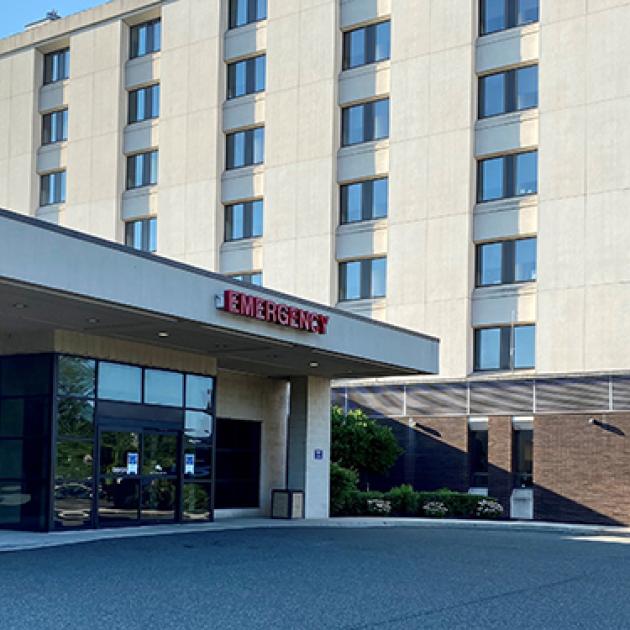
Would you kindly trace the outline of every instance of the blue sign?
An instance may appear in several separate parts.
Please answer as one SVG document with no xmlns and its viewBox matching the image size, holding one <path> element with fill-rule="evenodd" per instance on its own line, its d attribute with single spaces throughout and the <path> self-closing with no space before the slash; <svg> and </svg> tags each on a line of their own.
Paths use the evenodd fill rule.
<svg viewBox="0 0 630 630">
<path fill-rule="evenodd" d="M 317 460 L 323 460 L 324 457 L 324 453 L 322 449 L 315 449 L 314 454 L 314 459 Z"/>
<path fill-rule="evenodd" d="M 134 475 L 138 474 L 138 453 L 134 452 L 127 452 L 127 474 Z"/>
<path fill-rule="evenodd" d="M 194 474 L 195 470 L 195 454 L 185 453 L 185 474 Z"/>
</svg>

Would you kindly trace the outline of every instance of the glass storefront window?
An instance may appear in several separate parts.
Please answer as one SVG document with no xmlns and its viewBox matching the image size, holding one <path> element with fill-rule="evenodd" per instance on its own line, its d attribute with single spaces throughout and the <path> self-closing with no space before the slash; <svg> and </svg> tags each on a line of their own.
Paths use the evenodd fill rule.
<svg viewBox="0 0 630 630">
<path fill-rule="evenodd" d="M 47 434 L 50 416 L 50 403 L 48 398 L 13 398 L 0 401 L 0 437 L 33 437 Z"/>
<path fill-rule="evenodd" d="M 90 441 L 59 441 L 57 445 L 56 474 L 56 479 L 62 481 L 87 479 L 93 477 L 93 443 Z"/>
<path fill-rule="evenodd" d="M 3 397 L 18 396 L 49 395 L 51 387 L 51 370 L 52 364 L 49 356 L 32 355 L 34 356 L 23 356 L 11 357 L 3 359 L 2 364 L 0 383 L 0 393 Z"/>
<path fill-rule="evenodd" d="M 213 417 L 203 412 L 187 410 L 185 414 L 185 432 L 187 436 L 200 439 L 208 439 L 211 437 L 213 428 Z"/>
<path fill-rule="evenodd" d="M 104 362 L 100 362 L 98 374 L 98 394 L 99 398 L 121 401 L 141 403 L 142 390 L 142 369 L 138 367 L 128 365 Z"/>
<path fill-rule="evenodd" d="M 143 437 L 142 475 L 175 475 L 177 472 L 178 452 L 177 445 L 177 436 L 173 434 L 150 433 L 146 432 Z"/>
<path fill-rule="evenodd" d="M 85 401 L 69 398 L 63 398 L 58 400 L 57 425 L 57 431 L 60 436 L 72 436 L 86 438 L 92 437 L 94 432 L 94 402 L 90 401 Z"/>
<path fill-rule="evenodd" d="M 57 391 L 59 395 L 89 398 L 95 397 L 95 381 L 96 361 L 94 360 L 71 356 L 60 356 L 58 364 L 58 378 Z"/>
<path fill-rule="evenodd" d="M 182 512 L 183 520 L 190 521 L 197 521 L 208 520 L 210 516 L 211 490 L 211 484 L 194 482 L 196 483 L 187 482 L 184 486 L 183 493 L 183 508 Z"/>
<path fill-rule="evenodd" d="M 55 526 L 63 529 L 89 526 L 91 524 L 93 493 L 91 480 L 88 482 L 76 482 L 60 483 L 55 485 L 55 506 L 54 510 Z"/>
<path fill-rule="evenodd" d="M 214 382 L 214 378 L 195 375 L 186 375 L 186 408 L 209 410 L 212 409 Z"/>
<path fill-rule="evenodd" d="M 149 369 L 145 369 L 145 404 L 150 404 L 179 407 L 183 407 L 183 374 L 161 370 Z"/>
</svg>

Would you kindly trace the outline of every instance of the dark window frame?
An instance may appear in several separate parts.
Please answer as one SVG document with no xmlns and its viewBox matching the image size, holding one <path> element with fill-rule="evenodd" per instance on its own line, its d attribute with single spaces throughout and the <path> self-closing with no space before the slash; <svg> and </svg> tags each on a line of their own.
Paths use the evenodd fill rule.
<svg viewBox="0 0 630 630">
<path fill-rule="evenodd" d="M 40 175 L 40 207 L 42 207 L 64 203 L 66 200 L 66 169 L 60 169 Z M 50 181 L 53 181 L 54 189 L 52 201 L 50 198 Z"/>
<path fill-rule="evenodd" d="M 42 115 L 42 137 L 41 142 L 42 146 L 46 146 L 57 143 L 67 141 L 68 137 L 68 107 L 48 112 Z M 54 118 L 58 121 L 61 118 L 61 137 L 53 136 L 52 131 Z M 56 122 L 54 126 L 59 130 L 59 122 Z"/>
<path fill-rule="evenodd" d="M 365 66 L 387 60 L 391 58 L 391 21 L 390 18 L 344 31 L 343 34 L 342 70 L 344 71 Z M 351 66 L 351 47 L 350 43 L 352 34 L 362 30 L 365 31 L 365 47 L 363 53 L 364 61 Z M 376 58 L 378 26 L 388 24 L 389 31 L 388 35 L 389 49 L 386 56 L 381 58 Z"/>
<path fill-rule="evenodd" d="M 224 227 L 224 242 L 235 242 L 248 239 L 258 238 L 262 237 L 262 229 L 260 234 L 254 233 L 254 227 L 255 223 L 254 218 L 256 210 L 255 204 L 260 204 L 260 212 L 264 217 L 264 202 L 262 198 L 228 204 L 225 206 Z M 234 227 L 233 217 L 234 207 L 243 205 L 243 212 L 244 216 L 243 225 L 243 236 L 237 237 L 233 237 L 233 229 L 229 229 Z"/>
<path fill-rule="evenodd" d="M 339 261 L 339 302 L 349 302 L 370 299 L 382 299 L 386 297 L 387 293 L 387 256 L 374 256 L 376 257 Z M 347 264 L 360 263 L 360 276 L 359 297 L 347 298 Z M 372 284 L 372 270 L 374 262 L 385 260 L 385 275 L 384 282 L 385 290 L 382 295 L 378 295 L 374 294 L 374 288 Z"/>
<path fill-rule="evenodd" d="M 516 68 L 499 72 L 494 72 L 480 76 L 478 80 L 478 118 L 482 120 L 520 111 L 526 111 L 538 108 L 538 102 L 539 94 L 538 89 L 536 95 L 536 104 L 521 108 L 518 107 L 518 73 L 524 70 L 534 68 L 538 68 L 538 63 L 530 64 Z M 485 114 L 484 108 L 485 94 L 485 79 L 505 74 L 504 91 L 505 107 L 504 111 L 499 112 L 492 114 Z"/>
<path fill-rule="evenodd" d="M 226 76 L 227 80 L 226 94 L 227 100 L 231 100 L 245 96 L 264 92 L 266 88 L 266 53 L 263 53 L 227 64 Z M 245 64 L 245 92 L 241 93 L 236 93 L 236 77 L 237 67 L 241 64 Z M 258 67 L 257 62 L 263 58 L 262 81 L 263 85 L 261 89 L 257 89 L 258 75 L 257 69 Z"/>
<path fill-rule="evenodd" d="M 487 0 L 480 0 L 479 11 L 479 36 L 481 37 L 505 31 L 513 28 L 535 23 L 539 22 L 540 18 L 540 2 L 538 2 L 537 11 L 537 16 L 535 20 L 524 21 L 520 22 L 518 18 L 521 0 L 503 0 L 504 5 L 505 27 L 490 31 L 485 31 L 486 5 Z"/>
<path fill-rule="evenodd" d="M 485 242 L 476 244 L 476 270 L 475 274 L 476 280 L 476 287 L 479 288 L 536 282 L 536 277 L 526 280 L 520 280 L 516 279 L 516 269 L 517 265 L 516 254 L 516 249 L 517 243 L 527 241 L 537 241 L 537 236 L 512 239 Z M 491 245 L 501 245 L 501 282 L 497 283 L 482 283 L 483 269 L 483 256 L 482 258 L 483 247 Z"/>
<path fill-rule="evenodd" d="M 342 147 L 349 147 L 369 142 L 383 140 L 389 138 L 390 133 L 391 111 L 390 96 L 348 106 L 342 108 L 341 141 Z M 350 142 L 349 137 L 349 124 L 350 112 L 358 108 L 362 108 L 362 139 L 357 141 Z M 386 135 L 376 137 L 376 105 L 387 101 L 387 131 Z"/>
<path fill-rule="evenodd" d="M 128 124 L 134 124 L 136 123 L 159 118 L 160 114 L 160 83 L 156 83 L 128 91 Z M 138 96 L 142 91 L 145 95 L 145 110 L 141 118 L 139 117 L 138 100 Z M 153 94 L 156 89 L 158 93 L 157 108 L 154 112 L 153 101 Z"/>
<path fill-rule="evenodd" d="M 157 237 L 157 217 L 145 217 L 147 218 L 138 219 L 125 222 L 125 242 L 126 246 L 136 250 L 151 253 L 157 252 L 157 243 L 153 249 L 151 245 L 151 235 L 152 225 Z M 134 236 L 132 232 L 139 223 L 141 227 L 141 237 L 142 245 L 140 248 L 136 248 L 130 240 L 133 240 Z"/>
<path fill-rule="evenodd" d="M 518 429 L 514 428 L 512 434 L 512 459 L 513 481 L 514 488 L 529 488 L 533 487 L 533 453 L 534 441 L 533 429 Z M 520 470 L 520 462 L 521 464 L 520 452 L 521 442 L 524 440 L 531 440 L 532 454 L 530 465 L 526 470 Z"/>
<path fill-rule="evenodd" d="M 389 209 L 389 177 L 385 176 L 345 183 L 340 186 L 340 225 L 349 225 L 366 221 L 385 219 L 388 215 Z M 361 188 L 362 205 L 361 210 L 362 218 L 357 220 L 348 220 L 348 198 L 349 188 L 360 184 Z M 387 190 L 387 206 L 385 216 L 374 216 L 374 187 L 376 182 L 382 182 L 386 182 Z"/>
<path fill-rule="evenodd" d="M 247 15 L 244 22 L 238 24 L 238 0 L 230 0 L 228 8 L 228 29 L 232 30 L 237 28 L 241 28 L 250 24 L 266 20 L 268 11 L 267 0 L 247 0 Z"/>
<path fill-rule="evenodd" d="M 264 163 L 265 144 L 265 129 L 264 124 L 251 128 L 230 132 L 226 134 L 226 153 L 225 157 L 226 163 L 226 170 L 234 170 L 259 165 Z M 239 134 L 244 134 L 245 142 L 244 164 L 238 164 L 234 163 L 235 155 L 234 145 Z M 262 159 L 259 161 L 254 161 L 255 157 L 255 150 L 256 142 L 255 138 L 257 130 L 262 130 Z"/>
<path fill-rule="evenodd" d="M 537 167 L 538 165 L 538 149 L 522 151 L 505 155 L 499 155 L 477 160 L 477 203 L 489 203 L 506 199 L 523 197 L 538 194 L 538 167 L 536 173 L 536 190 L 532 192 L 517 194 L 517 183 L 518 179 L 517 164 L 519 156 L 523 156 L 529 154 L 536 154 Z M 483 195 L 484 190 L 483 183 L 483 166 L 486 162 L 498 159 L 503 160 L 503 170 L 502 195 L 496 198 L 484 200 Z"/>
<path fill-rule="evenodd" d="M 67 47 L 48 53 L 44 55 L 44 62 L 43 85 L 49 85 L 69 79 L 70 51 L 70 47 Z M 55 58 L 57 62 L 58 69 L 59 67 L 60 60 L 62 60 L 61 69 L 56 74 L 54 71 Z"/>
<path fill-rule="evenodd" d="M 535 368 L 535 350 L 536 338 L 534 335 L 534 364 L 530 366 L 515 367 L 514 362 L 516 329 L 533 328 L 536 335 L 536 326 L 533 322 L 527 324 L 523 324 L 491 326 L 474 327 L 473 344 L 473 353 L 474 365 L 473 370 L 476 372 L 489 372 L 512 371 L 530 370 Z M 500 330 L 500 354 L 499 367 L 485 368 L 480 367 L 480 361 L 481 347 L 480 343 L 481 331 Z"/>
<path fill-rule="evenodd" d="M 143 57 L 147 55 L 153 54 L 161 51 L 161 17 L 130 26 L 130 59 L 134 59 Z M 139 40 L 138 34 L 142 28 L 147 29 L 147 36 L 146 51 L 140 51 Z M 156 38 L 156 31 L 158 35 Z"/>
<path fill-rule="evenodd" d="M 127 156 L 126 190 L 135 190 L 151 186 L 157 185 L 158 181 L 159 165 L 159 152 L 156 148 L 152 150 L 146 151 Z M 142 183 L 138 185 L 135 184 L 137 169 L 137 158 L 142 157 Z M 152 181 L 151 175 L 153 155 L 155 155 L 156 163 L 156 173 L 155 181 Z"/>
<path fill-rule="evenodd" d="M 475 429 L 468 427 L 468 447 L 469 487 L 480 487 L 478 488 L 488 487 L 488 471 L 489 467 L 488 456 L 488 429 Z M 481 449 L 473 439 L 481 438 Z"/>
</svg>

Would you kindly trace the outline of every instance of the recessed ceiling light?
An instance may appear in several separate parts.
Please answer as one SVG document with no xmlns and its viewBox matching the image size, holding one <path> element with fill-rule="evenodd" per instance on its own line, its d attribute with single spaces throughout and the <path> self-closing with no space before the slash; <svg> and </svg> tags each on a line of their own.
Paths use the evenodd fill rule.
<svg viewBox="0 0 630 630">
<path fill-rule="evenodd" d="M 97 324 L 101 321 L 97 318 L 93 317 L 89 318 L 88 317 L 87 322 L 90 324 Z"/>
<path fill-rule="evenodd" d="M 159 337 L 164 338 L 169 337 L 169 333 L 165 331 L 160 331 L 157 333 Z"/>
<path fill-rule="evenodd" d="M 27 308 L 27 305 L 23 303 L 17 303 L 13 304 L 13 307 L 17 309 L 23 309 Z"/>
<path fill-rule="evenodd" d="M 319 363 L 315 361 L 311 361 L 309 364 L 310 369 L 311 368 L 315 368 L 319 367 Z"/>
</svg>

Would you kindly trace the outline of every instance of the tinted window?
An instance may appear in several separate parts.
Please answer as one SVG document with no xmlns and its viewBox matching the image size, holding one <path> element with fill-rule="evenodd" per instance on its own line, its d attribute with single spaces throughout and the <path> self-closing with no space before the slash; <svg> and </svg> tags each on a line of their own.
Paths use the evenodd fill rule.
<svg viewBox="0 0 630 630">
<path fill-rule="evenodd" d="M 50 416 L 50 403 L 48 397 L 37 397 L 35 398 L 11 398 L 0 401 L 0 437 L 35 437 L 49 434 Z"/>
<path fill-rule="evenodd" d="M 483 118 L 515 111 L 523 110 L 538 106 L 538 66 L 529 66 L 523 68 L 507 71 L 485 76 L 479 79 L 479 117 Z"/>
<path fill-rule="evenodd" d="M 488 430 L 469 430 L 469 438 L 468 447 L 470 471 L 470 487 L 487 487 L 488 483 Z"/>
<path fill-rule="evenodd" d="M 515 180 L 516 188 L 514 192 L 516 196 L 520 196 L 534 194 L 537 192 L 537 152 L 530 152 L 520 154 L 515 157 Z"/>
<path fill-rule="evenodd" d="M 515 487 L 520 488 L 525 488 L 533 486 L 533 430 L 515 430 L 513 434 L 513 467 L 515 479 Z"/>
<path fill-rule="evenodd" d="M 387 59 L 390 57 L 390 21 L 380 23 L 363 27 L 344 33 L 344 50 L 343 54 L 344 62 L 344 69 L 348 69 L 367 64 Z"/>
<path fill-rule="evenodd" d="M 254 272 L 250 273 L 237 274 L 230 276 L 234 279 L 246 284 L 250 284 L 256 286 L 262 286 L 262 272 Z"/>
<path fill-rule="evenodd" d="M 157 218 L 151 218 L 127 222 L 125 228 L 125 244 L 137 250 L 154 253 L 157 249 Z"/>
<path fill-rule="evenodd" d="M 2 364 L 0 387 L 0 393 L 4 396 L 17 396 L 46 395 L 50 393 L 52 381 L 52 361 L 50 355 L 35 355 L 31 356 L 21 356 L 9 357 L 2 359 Z"/>
<path fill-rule="evenodd" d="M 40 181 L 40 206 L 44 206 L 61 203 L 64 203 L 66 199 L 66 171 L 58 171 L 41 176 Z"/>
<path fill-rule="evenodd" d="M 503 282 L 502 265 L 503 255 L 502 257 L 503 247 L 502 243 L 491 243 L 478 246 L 478 286 L 484 286 L 501 284 Z"/>
<path fill-rule="evenodd" d="M 232 28 L 243 26 L 250 23 L 266 19 L 267 15 L 267 0 L 230 0 L 230 14 L 229 27 Z"/>
<path fill-rule="evenodd" d="M 49 113 L 44 115 L 42 121 L 42 144 L 45 145 L 67 140 L 68 118 L 68 109 L 58 111 Z"/>
<path fill-rule="evenodd" d="M 254 58 L 240 61 L 228 65 L 228 78 L 227 97 L 230 99 L 253 93 L 261 92 L 265 90 L 265 78 L 266 56 L 261 55 Z"/>
<path fill-rule="evenodd" d="M 156 184 L 158 177 L 158 150 L 133 155 L 127 158 L 127 189 L 132 189 Z"/>
<path fill-rule="evenodd" d="M 83 438 L 90 438 L 93 436 L 94 416 L 94 402 L 75 399 L 73 398 L 60 398 L 58 402 L 57 421 L 57 431 L 59 436 L 71 436 Z"/>
<path fill-rule="evenodd" d="M 231 133 L 226 136 L 226 168 L 229 170 L 263 163 L 264 159 L 264 127 L 260 127 L 252 129 Z"/>
<path fill-rule="evenodd" d="M 514 354 L 513 364 L 515 369 L 528 368 L 534 367 L 535 363 L 535 326 L 520 326 L 514 328 L 513 334 Z"/>
<path fill-rule="evenodd" d="M 151 404 L 180 407 L 183 407 L 183 374 L 159 370 L 145 369 L 145 404 Z"/>
<path fill-rule="evenodd" d="M 92 359 L 88 359 L 80 357 L 64 356 L 58 357 L 58 377 L 57 390 L 60 395 L 67 396 L 89 397 L 93 398 L 95 394 L 95 374 L 96 362 Z"/>
<path fill-rule="evenodd" d="M 504 173 L 505 161 L 503 157 L 484 160 L 480 163 L 480 182 L 479 201 L 489 201 L 499 199 L 505 197 L 504 186 Z"/>
<path fill-rule="evenodd" d="M 134 90 L 129 93 L 129 115 L 128 120 L 130 124 L 159 117 L 159 103 L 160 85 L 151 86 Z"/>
<path fill-rule="evenodd" d="M 388 208 L 388 178 L 381 178 L 341 186 L 341 223 L 347 223 L 382 218 L 387 216 Z"/>
<path fill-rule="evenodd" d="M 196 409 L 210 409 L 212 406 L 212 402 L 214 387 L 214 378 L 195 375 L 186 375 L 186 407 Z"/>
<path fill-rule="evenodd" d="M 245 202 L 226 206 L 225 213 L 225 240 L 229 241 L 262 236 L 263 230 L 263 200 L 257 200 L 255 201 Z"/>
<path fill-rule="evenodd" d="M 98 376 L 98 394 L 99 398 L 122 401 L 141 403 L 142 379 L 142 370 L 138 367 L 114 363 L 100 362 Z"/>
<path fill-rule="evenodd" d="M 514 242 L 515 252 L 515 281 L 519 282 L 523 282 L 536 280 L 537 276 L 537 238 L 531 238 L 529 239 L 518 240 Z"/>
<path fill-rule="evenodd" d="M 344 108 L 342 112 L 342 144 L 346 146 L 389 137 L 389 98 Z"/>
<path fill-rule="evenodd" d="M 62 50 L 47 54 L 44 57 L 44 84 L 48 84 L 67 79 L 69 78 L 69 73 L 70 53 L 69 49 Z"/>
<path fill-rule="evenodd" d="M 475 351 L 476 357 L 476 364 L 475 369 L 480 370 L 488 370 L 499 369 L 501 366 L 501 328 L 493 328 L 491 329 L 485 329 L 477 330 L 475 339 L 476 345 Z"/>
<path fill-rule="evenodd" d="M 384 297 L 386 293 L 386 258 L 375 258 L 340 263 L 340 301 Z"/>
<path fill-rule="evenodd" d="M 481 22 L 480 29 L 482 35 L 487 34 L 538 21 L 539 17 L 539 0 L 480 0 L 480 6 Z"/>
<path fill-rule="evenodd" d="M 535 325 L 516 325 L 475 330 L 475 370 L 502 370 L 532 368 L 535 366 Z"/>
<path fill-rule="evenodd" d="M 481 244 L 477 246 L 477 286 L 483 286 L 532 281 L 536 279 L 536 238 L 512 240 L 502 242 Z"/>
<path fill-rule="evenodd" d="M 478 167 L 478 201 L 482 202 L 511 197 L 528 195 L 537 193 L 537 151 L 531 151 L 522 153 L 481 160 Z"/>
<path fill-rule="evenodd" d="M 161 21 L 158 19 L 132 27 L 130 32 L 131 36 L 130 55 L 131 59 L 155 52 L 159 51 L 161 47 Z"/>
</svg>

